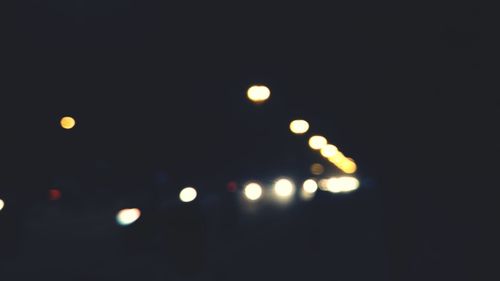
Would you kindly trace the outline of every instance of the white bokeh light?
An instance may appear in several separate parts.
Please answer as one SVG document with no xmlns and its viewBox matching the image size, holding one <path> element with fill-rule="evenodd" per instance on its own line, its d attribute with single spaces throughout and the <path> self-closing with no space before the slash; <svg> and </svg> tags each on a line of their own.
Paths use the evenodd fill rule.
<svg viewBox="0 0 500 281">
<path fill-rule="evenodd" d="M 322 147 L 320 151 L 321 155 L 325 157 L 326 158 L 332 157 L 336 154 L 338 153 L 338 148 L 335 146 L 331 144 L 328 144 L 323 147 Z"/>
<path fill-rule="evenodd" d="M 309 180 L 304 181 L 303 185 L 303 189 L 306 193 L 310 193 L 311 194 L 316 192 L 318 188 L 318 185 L 316 181 L 312 179 L 307 179 Z"/>
<path fill-rule="evenodd" d="M 183 188 L 179 194 L 179 198 L 181 201 L 186 203 L 189 202 L 193 201 L 197 196 L 197 190 L 192 187 L 185 187 L 187 188 Z"/>
<path fill-rule="evenodd" d="M 297 134 L 302 134 L 306 133 L 309 129 L 309 124 L 307 121 L 303 120 L 295 120 L 290 123 L 289 127 L 292 133 Z"/>
<path fill-rule="evenodd" d="M 247 91 L 247 96 L 252 102 L 257 103 L 261 103 L 269 99 L 270 95 L 270 91 L 268 87 L 261 85 L 255 85 L 250 87 Z"/>
<path fill-rule="evenodd" d="M 258 199 L 262 196 L 262 187 L 258 184 L 253 182 L 247 184 L 244 189 L 244 194 L 246 198 L 252 201 L 254 201 Z"/>
<path fill-rule="evenodd" d="M 133 223 L 137 220 L 138 220 L 141 215 L 141 211 L 137 208 L 130 208 L 126 209 L 123 209 L 118 212 L 116 216 L 116 219 L 117 223 L 123 226 L 129 225 Z"/>
<path fill-rule="evenodd" d="M 0 211 L 4 208 L 5 204 L 5 203 L 1 198 L 0 200 Z"/>
<path fill-rule="evenodd" d="M 283 178 L 278 180 L 277 180 L 274 185 L 274 191 L 277 196 L 282 197 L 288 197 L 292 196 L 295 190 L 295 187 L 292 181 L 288 179 Z"/>
<path fill-rule="evenodd" d="M 310 147 L 311 148 L 315 150 L 319 150 L 321 149 L 328 144 L 327 140 L 325 137 L 317 135 L 310 137 L 308 143 Z"/>
</svg>

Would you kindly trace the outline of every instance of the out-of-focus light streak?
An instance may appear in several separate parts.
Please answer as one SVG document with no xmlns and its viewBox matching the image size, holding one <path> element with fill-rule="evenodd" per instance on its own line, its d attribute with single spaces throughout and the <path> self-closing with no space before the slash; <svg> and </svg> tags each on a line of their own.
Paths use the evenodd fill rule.
<svg viewBox="0 0 500 281">
<path fill-rule="evenodd" d="M 350 176 L 343 176 L 339 177 L 333 177 L 327 180 L 327 190 L 333 193 L 339 193 L 350 192 L 355 190 L 358 189 L 358 188 L 360 184 L 358 179 L 354 177 Z"/>
<path fill-rule="evenodd" d="M 179 194 L 179 199 L 183 202 L 187 203 L 193 201 L 197 196 L 197 192 L 195 188 L 191 187 L 184 187 Z"/>
<path fill-rule="evenodd" d="M 307 121 L 303 120 L 294 120 L 290 123 L 289 127 L 291 132 L 295 134 L 302 134 L 306 133 L 309 129 L 309 125 Z"/>
<path fill-rule="evenodd" d="M 129 225 L 133 223 L 139 219 L 141 215 L 141 211 L 137 208 L 129 208 L 127 209 L 123 209 L 119 211 L 116 217 L 116 220 L 118 224 L 124 226 Z"/>
</svg>

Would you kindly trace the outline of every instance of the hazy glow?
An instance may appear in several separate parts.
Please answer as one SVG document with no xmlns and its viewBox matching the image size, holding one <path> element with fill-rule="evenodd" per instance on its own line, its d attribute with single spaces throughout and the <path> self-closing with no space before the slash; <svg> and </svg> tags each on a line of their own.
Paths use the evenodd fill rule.
<svg viewBox="0 0 500 281">
<path fill-rule="evenodd" d="M 275 194 L 281 197 L 290 197 L 293 193 L 295 191 L 295 187 L 292 181 L 291 181 L 287 179 L 280 179 L 276 181 L 274 185 L 274 190 Z"/>
<path fill-rule="evenodd" d="M 179 194 L 179 197 L 182 202 L 190 202 L 194 200 L 197 196 L 197 191 L 192 187 L 185 187 L 187 188 L 183 188 Z"/>
<path fill-rule="evenodd" d="M 61 118 L 60 123 L 61 127 L 65 129 L 72 129 L 76 124 L 76 122 L 74 118 L 69 116 L 64 116 L 66 117 Z"/>
<path fill-rule="evenodd" d="M 1 198 L 0 200 L 0 211 L 4 208 L 5 204 L 3 200 Z"/>
<path fill-rule="evenodd" d="M 316 181 L 312 179 L 307 179 L 303 184 L 303 189 L 306 193 L 310 193 L 311 194 L 316 192 L 318 188 L 318 185 Z"/>
<path fill-rule="evenodd" d="M 320 149 L 321 155 L 327 158 L 329 158 L 335 155 L 338 151 L 337 147 L 331 144 L 329 144 Z"/>
<path fill-rule="evenodd" d="M 354 177 L 348 176 L 344 176 L 340 177 L 333 177 L 329 179 L 328 178 L 327 187 L 328 191 L 335 193 L 346 192 L 348 192 L 356 190 L 359 186 L 359 180 Z"/>
<path fill-rule="evenodd" d="M 123 226 L 129 225 L 135 222 L 140 217 L 141 213 L 139 209 L 137 208 L 132 208 L 128 209 L 124 209 L 118 212 L 117 216 L 116 214 L 116 219 L 117 223 Z"/>
<path fill-rule="evenodd" d="M 270 96 L 270 91 L 268 87 L 261 85 L 255 85 L 250 87 L 247 91 L 247 97 L 253 102 L 257 103 L 261 103 L 267 100 Z"/>
<path fill-rule="evenodd" d="M 309 128 L 309 125 L 307 121 L 303 120 L 295 120 L 290 123 L 290 130 L 295 134 L 303 134 L 307 132 Z"/>
<path fill-rule="evenodd" d="M 259 184 L 255 183 L 250 183 L 246 185 L 244 189 L 244 194 L 246 197 L 248 199 L 253 201 L 259 199 L 262 195 L 262 188 Z"/>
<path fill-rule="evenodd" d="M 320 181 L 319 179 L 318 185 L 320 189 L 324 191 L 328 190 L 328 179 L 321 179 Z"/>
<path fill-rule="evenodd" d="M 317 163 L 313 164 L 312 164 L 310 169 L 312 174 L 316 175 L 320 175 L 324 172 L 324 168 L 321 164 Z"/>
<path fill-rule="evenodd" d="M 310 137 L 310 138 L 308 143 L 311 148 L 315 150 L 319 150 L 321 149 L 328 144 L 326 138 L 322 136 L 317 135 Z"/>
</svg>

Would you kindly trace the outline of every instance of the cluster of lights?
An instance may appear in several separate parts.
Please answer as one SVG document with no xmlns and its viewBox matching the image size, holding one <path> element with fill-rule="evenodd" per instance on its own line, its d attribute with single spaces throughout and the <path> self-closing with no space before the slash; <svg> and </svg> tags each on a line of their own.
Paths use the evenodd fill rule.
<svg viewBox="0 0 500 281">
<path fill-rule="evenodd" d="M 333 177 L 329 179 L 323 179 L 319 183 L 312 179 L 308 179 L 302 184 L 301 195 L 303 199 L 312 198 L 319 187 L 323 190 L 327 190 L 334 193 L 349 192 L 359 188 L 359 181 L 353 177 Z M 321 155 L 326 158 L 332 163 L 344 172 L 350 174 L 355 172 L 357 167 L 354 161 L 350 158 L 345 157 L 336 146 L 329 144 L 326 138 L 318 135 L 314 135 L 309 138 L 309 146 L 314 150 L 320 151 Z M 280 199 L 287 199 L 292 198 L 296 191 L 295 184 L 290 180 L 285 178 L 281 178 L 275 181 L 273 188 L 275 196 Z M 261 104 L 269 99 L 271 93 L 268 87 L 261 85 L 253 85 L 247 91 L 247 95 L 248 99 L 257 104 Z M 140 218 L 142 212 L 137 208 L 127 208 L 119 211 L 116 216 L 116 220 L 118 224 L 124 226 L 132 224 Z M 264 192 L 263 188 L 259 183 L 251 182 L 244 187 L 243 193 L 246 198 L 251 201 L 255 201 L 261 198 Z M 289 126 L 290 131 L 295 134 L 300 135 L 307 133 L 310 127 L 308 122 L 304 120 L 298 119 L 292 121 Z M 196 199 L 197 195 L 196 189 L 192 187 L 184 187 L 179 194 L 179 199 L 185 203 L 191 202 Z M 76 120 L 70 116 L 65 116 L 60 119 L 60 125 L 63 129 L 68 130 L 73 129 L 76 125 Z M 316 163 L 311 166 L 311 172 L 316 175 L 322 174 L 325 168 L 320 164 Z M 50 189 L 50 200 L 58 200 L 61 196 L 60 191 L 56 189 Z M 0 198 L 0 211 L 4 208 L 5 202 Z"/>
<path fill-rule="evenodd" d="M 313 179 L 308 179 L 303 182 L 300 192 L 300 197 L 305 200 L 313 198 L 318 189 L 335 193 L 347 193 L 358 189 L 360 183 L 358 179 L 352 176 L 341 176 L 339 177 L 333 177 L 325 179 L 321 179 L 319 183 Z M 282 201 L 292 199 L 296 191 L 295 184 L 290 180 L 286 178 L 280 178 L 274 182 L 272 189 L 272 193 L 275 199 Z M 255 182 L 251 182 L 246 184 L 243 190 L 243 194 L 246 199 L 250 201 L 256 201 L 262 198 L 265 191 L 264 187 L 260 184 Z"/>
<path fill-rule="evenodd" d="M 296 187 L 293 181 L 287 178 L 278 178 L 274 183 L 272 187 L 272 193 L 275 199 L 282 201 L 286 201 L 290 199 L 295 195 L 296 191 Z M 246 199 L 250 201 L 256 201 L 260 199 L 264 193 L 264 189 L 261 184 L 255 182 L 251 182 L 246 184 L 243 190 L 243 194 Z M 318 187 L 316 182 L 312 179 L 308 179 L 303 184 L 301 192 L 309 196 L 309 197 L 313 196 L 316 191 Z"/>
<path fill-rule="evenodd" d="M 341 152 L 339 150 L 335 145 L 329 144 L 326 138 L 318 135 L 314 135 L 309 138 L 309 146 L 314 150 L 319 151 L 321 155 L 338 168 L 342 171 L 347 174 L 352 174 L 356 172 L 357 166 L 353 159 L 347 157 Z"/>
<path fill-rule="evenodd" d="M 314 135 L 309 138 L 308 145 L 314 150 L 319 151 L 322 156 L 346 174 L 352 174 L 356 172 L 357 166 L 353 159 L 345 156 L 335 145 L 329 143 L 325 137 L 320 135 Z M 253 85 L 247 91 L 247 96 L 253 103 L 264 103 L 270 96 L 270 91 L 268 87 L 261 85 Z M 309 123 L 305 120 L 297 119 L 290 122 L 289 128 L 292 133 L 298 135 L 302 135 L 308 132 L 310 127 Z M 311 172 L 316 175 L 323 173 L 320 168 L 315 168 L 315 170 Z"/>
</svg>

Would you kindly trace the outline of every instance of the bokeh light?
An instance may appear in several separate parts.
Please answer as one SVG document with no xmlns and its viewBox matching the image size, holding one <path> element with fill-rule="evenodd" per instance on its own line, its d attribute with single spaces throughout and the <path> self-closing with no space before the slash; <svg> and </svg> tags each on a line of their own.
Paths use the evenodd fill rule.
<svg viewBox="0 0 500 281">
<path fill-rule="evenodd" d="M 237 189 L 237 183 L 235 181 L 231 181 L 227 184 L 226 189 L 230 192 L 235 192 Z"/>
<path fill-rule="evenodd" d="M 294 193 L 295 189 L 295 187 L 292 181 L 288 179 L 283 178 L 278 180 L 277 180 L 274 185 L 274 193 L 280 197 L 289 197 Z"/>
<path fill-rule="evenodd" d="M 306 193 L 310 193 L 311 194 L 316 192 L 318 188 L 318 186 L 317 182 L 313 179 L 309 179 L 305 181 L 304 181 L 303 185 L 303 189 Z"/>
<path fill-rule="evenodd" d="M 258 199 L 262 196 L 262 187 L 258 184 L 253 182 L 247 184 L 244 189 L 244 194 L 247 199 L 254 201 Z"/>
<path fill-rule="evenodd" d="M 289 126 L 292 133 L 297 134 L 302 134 L 306 133 L 309 129 L 309 125 L 307 121 L 303 120 L 295 120 L 291 122 Z"/>
<path fill-rule="evenodd" d="M 255 85 L 250 87 L 247 91 L 247 96 L 252 102 L 257 103 L 262 103 L 268 99 L 269 99 L 270 95 L 270 91 L 268 87 L 261 85 Z"/>
<path fill-rule="evenodd" d="M 124 209 L 120 210 L 116 216 L 116 220 L 118 224 L 124 226 L 129 225 L 133 223 L 138 220 L 141 215 L 141 211 L 137 208 L 127 208 L 129 209 Z"/>
<path fill-rule="evenodd" d="M 341 163 L 346 160 L 346 158 L 343 154 L 342 152 L 338 151 L 338 152 L 333 155 L 334 156 L 328 157 L 328 159 L 329 161 L 337 166 Z"/>
<path fill-rule="evenodd" d="M 325 137 L 317 135 L 313 135 L 315 136 L 310 137 L 308 143 L 311 148 L 315 150 L 319 150 L 321 149 L 328 144 L 327 140 Z"/>
<path fill-rule="evenodd" d="M 1 198 L 0 200 L 0 211 L 4 208 L 5 204 L 5 203 Z"/>
<path fill-rule="evenodd" d="M 179 197 L 181 201 L 186 203 L 189 202 L 193 201 L 197 196 L 197 191 L 192 187 L 184 187 L 179 194 Z"/>
<path fill-rule="evenodd" d="M 324 190 L 322 191 L 327 191 L 328 189 L 328 183 L 329 179 L 320 179 L 318 182 L 319 189 Z"/>
<path fill-rule="evenodd" d="M 337 147 L 331 144 L 328 144 L 322 148 L 321 149 L 321 155 L 327 158 L 329 158 L 335 155 L 338 151 Z"/>
<path fill-rule="evenodd" d="M 333 177 L 329 179 L 328 178 L 327 187 L 328 191 L 335 193 L 348 192 L 356 190 L 359 186 L 360 184 L 358 179 L 354 177 L 350 176 L 344 176 L 340 177 Z"/>
<path fill-rule="evenodd" d="M 69 116 L 64 116 L 66 117 L 61 118 L 60 123 L 61 127 L 68 130 L 73 128 L 76 124 L 76 122 L 74 118 Z"/>
<path fill-rule="evenodd" d="M 323 174 L 324 170 L 324 169 L 323 165 L 322 165 L 318 163 L 314 163 L 313 165 L 312 163 L 310 170 L 313 175 L 319 175 Z"/>
<path fill-rule="evenodd" d="M 339 167 L 344 173 L 351 174 L 355 173 L 357 169 L 357 166 L 355 162 L 350 158 L 346 158 L 345 160 L 340 163 Z"/>
<path fill-rule="evenodd" d="M 56 201 L 54 200 L 58 200 L 60 199 L 62 195 L 60 190 L 55 188 L 49 190 L 49 200 Z"/>
</svg>

